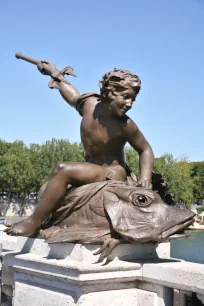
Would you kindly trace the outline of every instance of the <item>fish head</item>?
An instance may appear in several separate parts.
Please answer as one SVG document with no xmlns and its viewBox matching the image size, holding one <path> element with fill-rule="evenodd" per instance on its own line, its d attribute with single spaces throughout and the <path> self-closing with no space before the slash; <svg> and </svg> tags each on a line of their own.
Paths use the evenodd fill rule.
<svg viewBox="0 0 204 306">
<path fill-rule="evenodd" d="M 112 228 L 125 239 L 131 242 L 142 242 L 157 241 L 159 242 L 167 240 L 173 235 L 183 230 L 194 222 L 195 213 L 188 209 L 167 205 L 161 198 L 158 193 L 149 189 L 117 183 L 109 185 L 107 190 L 104 193 L 104 207 L 110 220 Z"/>
</svg>

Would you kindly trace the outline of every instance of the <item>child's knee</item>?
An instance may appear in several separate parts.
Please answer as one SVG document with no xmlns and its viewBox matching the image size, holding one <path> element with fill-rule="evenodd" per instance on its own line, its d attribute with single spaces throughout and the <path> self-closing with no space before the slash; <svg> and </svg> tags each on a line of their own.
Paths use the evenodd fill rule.
<svg viewBox="0 0 204 306">
<path fill-rule="evenodd" d="M 39 198 L 41 199 L 47 186 L 48 182 L 47 182 L 41 186 L 39 192 Z"/>
<path fill-rule="evenodd" d="M 52 172 L 52 176 L 54 176 L 58 174 L 63 171 L 63 172 L 68 170 L 69 166 L 69 164 L 67 163 L 59 162 L 61 163 L 57 163 Z"/>
</svg>

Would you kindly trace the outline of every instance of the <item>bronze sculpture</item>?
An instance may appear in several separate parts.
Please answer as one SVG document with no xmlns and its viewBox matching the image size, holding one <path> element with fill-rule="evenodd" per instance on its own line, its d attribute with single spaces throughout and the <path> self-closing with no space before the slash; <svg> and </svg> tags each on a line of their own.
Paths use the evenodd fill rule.
<svg viewBox="0 0 204 306">
<path fill-rule="evenodd" d="M 102 248 L 96 253 L 101 253 L 103 257 L 107 257 L 118 244 L 124 241 L 133 243 L 140 242 L 148 242 L 152 241 L 159 242 L 165 241 L 175 233 L 180 232 L 187 226 L 193 223 L 194 213 L 187 209 L 181 209 L 175 206 L 171 206 L 164 203 L 159 194 L 149 189 L 138 187 L 130 183 L 110 180 L 108 181 L 89 184 L 76 188 L 72 188 L 67 194 L 59 209 L 58 209 L 44 222 L 43 227 L 39 234 L 39 238 L 44 238 L 49 243 L 66 242 L 93 243 L 103 243 Z"/>
<path fill-rule="evenodd" d="M 85 153 L 85 163 L 59 163 L 53 170 L 50 181 L 45 186 L 39 205 L 31 216 L 24 220 L 13 224 L 4 223 L 8 227 L 5 231 L 10 235 L 32 236 L 38 234 L 42 224 L 47 226 L 52 226 L 51 230 L 41 231 L 41 235 L 51 242 L 70 241 L 88 241 L 78 239 L 78 233 L 86 232 L 85 228 L 81 227 L 78 223 L 74 224 L 76 231 L 75 238 L 70 240 L 74 230 L 70 232 L 61 227 L 65 225 L 69 227 L 73 221 L 75 209 L 83 209 L 90 206 L 85 205 L 89 196 L 88 187 L 92 188 L 92 193 L 98 193 L 102 198 L 101 189 L 104 193 L 103 199 L 107 203 L 110 195 L 102 189 L 110 189 L 111 184 L 117 186 L 117 194 L 123 188 L 127 194 L 127 188 L 132 188 L 132 192 L 140 192 L 142 202 L 147 194 L 151 195 L 151 203 L 157 199 L 161 205 L 166 205 L 158 199 L 159 195 L 151 191 L 151 182 L 154 157 L 151 147 L 137 126 L 126 114 L 131 108 L 140 90 L 141 84 L 139 77 L 128 71 L 115 69 L 105 74 L 99 83 L 100 89 L 100 94 L 94 93 L 81 94 L 64 78 L 64 74 L 75 75 L 71 66 L 59 72 L 54 65 L 46 61 L 37 61 L 17 53 L 17 58 L 21 58 L 37 65 L 42 74 L 50 75 L 53 80 L 50 84 L 50 88 L 57 88 L 67 103 L 78 111 L 82 117 L 81 128 L 81 139 Z M 104 221 L 107 233 L 107 222 L 113 230 L 109 232 L 109 244 L 114 247 L 121 238 L 121 231 L 115 230 L 113 223 L 117 221 L 117 211 L 118 207 L 113 200 L 113 207 L 100 203 L 100 210 L 105 217 L 99 229 L 91 228 L 97 237 L 103 230 Z M 140 164 L 140 177 L 138 182 L 126 163 L 124 156 L 124 147 L 127 142 L 138 152 Z M 192 222 L 193 214 L 188 211 L 178 222 L 178 218 L 171 213 L 168 217 L 172 216 L 172 221 L 168 224 L 169 228 L 175 225 L 184 223 L 189 220 Z M 58 215 L 59 210 L 63 208 L 65 202 L 64 197 L 68 202 L 68 209 L 66 215 L 70 222 L 64 224 L 63 218 L 54 220 L 53 216 Z M 90 219 L 94 223 L 98 217 L 92 220 L 90 209 L 85 210 L 90 229 Z M 155 237 L 148 234 L 152 241 L 164 231 L 162 226 Z M 113 221 L 108 211 L 113 210 L 115 209 Z M 64 235 L 64 229 L 67 234 L 67 238 L 63 241 L 60 235 Z M 107 246 L 107 241 L 103 244 L 108 251 L 113 247 Z M 128 241 L 138 241 L 128 235 Z M 72 195 L 79 200 L 76 204 L 72 199 Z M 66 197 L 67 186 L 71 187 Z M 155 218 L 155 227 L 158 227 L 157 220 Z M 146 231 L 153 231 L 148 226 Z M 81 190 L 87 191 L 82 194 Z M 134 214 L 133 209 L 130 216 Z M 45 221 L 50 217 L 49 222 Z M 57 223 L 58 228 L 54 227 Z M 57 233 L 60 228 L 61 232 Z"/>
</svg>

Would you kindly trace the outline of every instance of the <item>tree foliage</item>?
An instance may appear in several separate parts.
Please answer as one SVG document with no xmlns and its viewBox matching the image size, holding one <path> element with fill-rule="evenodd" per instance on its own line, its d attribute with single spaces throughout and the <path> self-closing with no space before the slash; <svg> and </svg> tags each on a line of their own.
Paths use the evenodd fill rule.
<svg viewBox="0 0 204 306">
<path fill-rule="evenodd" d="M 137 178 L 139 177 L 139 157 L 135 150 L 129 146 L 125 148 L 125 152 L 126 162 L 129 167 L 132 171 L 133 172 L 135 173 Z"/>
<path fill-rule="evenodd" d="M 7 192 L 16 193 L 20 196 L 24 196 L 32 192 L 37 192 L 42 184 L 47 181 L 51 171 L 57 162 L 83 161 L 83 156 L 82 145 L 75 143 L 71 144 L 69 141 L 52 139 L 51 141 L 48 141 L 42 145 L 36 144 L 31 144 L 30 146 L 26 146 L 22 141 L 16 141 L 12 143 L 8 143 L 4 141 L 0 140 L 0 192 Z"/>
<path fill-rule="evenodd" d="M 202 162 L 196 162 L 190 163 L 191 169 L 191 175 L 193 179 L 194 183 L 193 194 L 194 192 L 194 196 L 200 203 L 204 197 L 204 161 Z"/>
<path fill-rule="evenodd" d="M 82 144 L 72 143 L 66 140 L 61 140 L 53 139 L 41 145 L 35 144 L 26 145 L 21 141 L 16 141 L 12 143 L 0 140 L 0 192 L 5 192 L 11 194 L 17 194 L 24 198 L 31 193 L 37 193 L 41 185 L 47 181 L 54 166 L 59 162 L 67 162 L 74 161 L 79 162 L 84 160 Z M 171 154 L 167 153 L 155 159 L 154 171 L 161 173 L 164 178 L 168 183 L 170 189 L 177 201 L 182 201 L 189 204 L 196 199 L 204 199 L 204 162 L 189 163 L 186 157 L 175 159 Z M 126 161 L 131 170 L 139 177 L 139 158 L 137 153 L 130 147 L 126 147 L 125 150 Z"/>
<path fill-rule="evenodd" d="M 155 171 L 161 173 L 161 174 L 167 182 L 168 183 L 170 192 L 174 195 L 174 198 L 178 201 L 182 201 L 191 204 L 194 199 L 193 191 L 194 183 L 194 182 L 191 176 L 191 168 L 189 163 L 186 157 L 181 158 L 179 159 L 175 159 L 172 154 L 167 153 L 160 157 L 155 159 Z"/>
<path fill-rule="evenodd" d="M 167 182 L 169 187 L 169 190 L 173 195 L 176 201 L 180 201 L 189 205 L 196 199 L 204 199 L 204 162 L 193 163 L 189 163 L 188 159 L 185 156 L 179 159 L 174 158 L 172 154 L 166 153 L 160 157 L 155 159 L 154 171 L 160 173 Z M 131 169 L 135 172 L 138 178 L 139 172 L 139 160 L 138 155 L 132 148 L 128 147 L 125 149 L 126 155 L 126 159 L 127 163 Z"/>
</svg>

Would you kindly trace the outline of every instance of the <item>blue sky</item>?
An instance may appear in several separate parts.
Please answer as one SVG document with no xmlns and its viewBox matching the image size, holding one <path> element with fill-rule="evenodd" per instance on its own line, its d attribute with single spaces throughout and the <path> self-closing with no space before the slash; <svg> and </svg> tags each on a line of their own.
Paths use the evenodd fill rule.
<svg viewBox="0 0 204 306">
<path fill-rule="evenodd" d="M 175 157 L 187 156 L 191 161 L 204 160 L 204 93 L 204 0 L 125 0 L 106 0 L 102 1 L 90 0 L 76 0 L 72 1 L 64 0 L 55 1 L 51 0 L 24 0 L 14 1 L 1 1 L 0 10 L 1 45 L 0 52 L 1 74 L 1 103 L 0 138 L 7 141 L 22 140 L 26 143 L 41 143 L 52 138 L 61 138 L 79 142 L 80 138 L 79 128 L 81 117 L 64 102 L 57 90 L 50 90 L 47 85 L 49 78 L 40 74 L 34 65 L 15 59 L 14 54 L 18 51 L 39 59 L 46 59 L 52 61 L 59 68 L 69 65 L 74 67 L 78 78 L 68 78 L 81 92 L 98 91 L 98 81 L 104 73 L 114 68 L 127 69 L 139 75 L 142 80 L 142 89 L 133 108 L 129 113 L 130 117 L 136 122 L 152 146 L 156 157 L 170 151 Z"/>
</svg>

